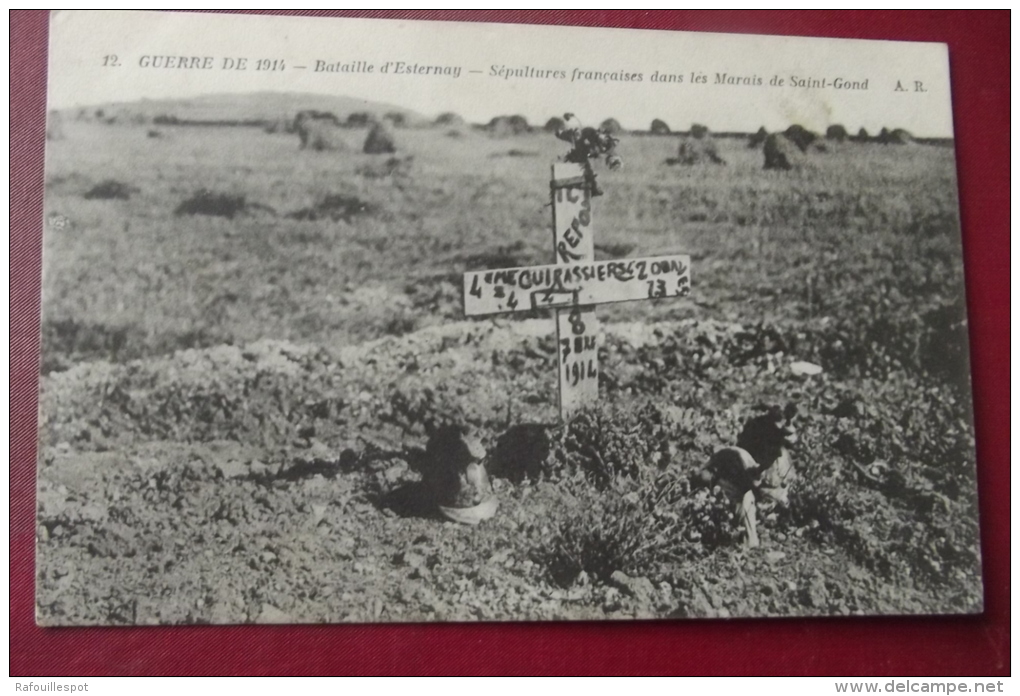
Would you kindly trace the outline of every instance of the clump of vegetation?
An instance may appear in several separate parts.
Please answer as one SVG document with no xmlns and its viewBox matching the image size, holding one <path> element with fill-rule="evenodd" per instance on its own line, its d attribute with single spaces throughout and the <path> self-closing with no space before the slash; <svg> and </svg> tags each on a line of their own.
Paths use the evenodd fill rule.
<svg viewBox="0 0 1020 696">
<path fill-rule="evenodd" d="M 417 327 L 417 319 L 414 314 L 406 313 L 401 313 L 388 319 L 384 324 L 382 330 L 386 335 L 400 336 L 414 332 Z"/>
<path fill-rule="evenodd" d="M 42 322 L 43 358 L 41 372 L 45 374 L 67 368 L 83 355 L 90 357 L 99 356 L 103 359 L 116 361 L 127 346 L 134 332 L 128 327 L 83 322 L 73 318 L 47 319 Z"/>
<path fill-rule="evenodd" d="M 600 243 L 596 242 L 594 246 L 596 251 L 601 254 L 604 258 L 620 258 L 625 257 L 635 249 L 635 244 L 625 242 L 617 243 L 612 242 Z"/>
<path fill-rule="evenodd" d="M 552 582 L 563 587 L 571 586 L 583 572 L 593 579 L 606 582 L 614 571 L 641 572 L 650 565 L 674 557 L 678 535 L 671 533 L 670 525 L 657 525 L 649 519 L 640 499 L 614 491 L 603 494 L 576 479 L 570 486 L 567 505 L 558 512 L 552 525 L 549 538 L 533 551 L 534 561 L 543 567 Z"/>
<path fill-rule="evenodd" d="M 342 194 L 328 194 L 319 200 L 313 205 L 294 212 L 289 215 L 292 219 L 313 221 L 326 220 L 350 222 L 355 217 L 374 214 L 378 209 L 374 204 L 363 201 L 355 196 Z"/>
<path fill-rule="evenodd" d="M 516 240 L 512 243 L 457 256 L 458 260 L 462 262 L 466 268 L 479 269 L 496 269 L 520 267 L 540 263 L 541 253 L 520 240 Z"/>
<path fill-rule="evenodd" d="M 242 194 L 230 194 L 211 191 L 207 189 L 201 189 L 189 198 L 181 202 L 175 210 L 175 215 L 197 215 L 232 218 L 240 213 L 244 212 L 248 206 L 246 196 Z"/>
<path fill-rule="evenodd" d="M 539 155 L 539 152 L 514 148 L 502 153 L 493 153 L 489 156 L 493 158 L 506 157 L 516 158 L 529 157 L 535 157 Z"/>
<path fill-rule="evenodd" d="M 130 199 L 131 195 L 140 191 L 137 187 L 118 181 L 111 179 L 107 179 L 91 188 L 83 194 L 84 199 L 115 200 L 125 200 Z"/>
<path fill-rule="evenodd" d="M 680 452 L 694 452 L 694 461 L 699 461 L 711 452 L 710 426 L 711 414 L 648 401 L 643 405 L 620 409 L 598 404 L 580 410 L 562 427 L 549 428 L 536 424 L 525 424 L 512 427 L 499 438 L 496 451 L 497 467 L 511 480 L 532 479 L 565 480 L 579 475 L 596 489 L 605 490 L 623 485 L 649 486 L 672 465 Z"/>
<path fill-rule="evenodd" d="M 721 546 L 736 543 L 739 531 L 733 520 L 732 504 L 720 489 L 692 489 L 688 470 L 676 465 L 660 470 L 654 467 L 643 469 L 639 481 L 624 476 L 612 479 L 603 489 L 592 485 L 585 472 L 580 471 L 559 483 L 566 504 L 554 514 L 549 536 L 531 555 L 543 567 L 552 582 L 561 586 L 571 586 L 582 573 L 604 583 L 616 571 L 639 576 L 658 575 L 666 564 L 703 556 Z"/>
<path fill-rule="evenodd" d="M 637 478 L 641 468 L 648 459 L 648 443 L 641 436 L 636 424 L 624 418 L 615 418 L 606 409 L 590 408 L 580 411 L 567 425 L 562 439 L 563 462 L 571 471 L 579 471 L 598 488 L 605 488 L 620 476 Z"/>
<path fill-rule="evenodd" d="M 369 179 L 379 179 L 397 176 L 402 177 L 410 176 L 410 171 L 414 160 L 414 156 L 406 156 L 404 157 L 391 157 L 382 162 L 369 162 L 359 166 L 356 170 L 357 174 Z"/>
</svg>

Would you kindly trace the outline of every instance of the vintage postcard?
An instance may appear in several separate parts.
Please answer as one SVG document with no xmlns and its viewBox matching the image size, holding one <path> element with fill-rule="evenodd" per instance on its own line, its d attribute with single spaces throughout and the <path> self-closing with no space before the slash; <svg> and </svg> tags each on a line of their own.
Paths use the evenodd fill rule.
<svg viewBox="0 0 1020 696">
<path fill-rule="evenodd" d="M 58 12 L 51 17 L 46 165 L 36 602 L 40 625 L 479 621 L 961 613 L 983 610 L 967 333 L 947 49 L 945 45 L 537 26 L 147 12 Z"/>
</svg>

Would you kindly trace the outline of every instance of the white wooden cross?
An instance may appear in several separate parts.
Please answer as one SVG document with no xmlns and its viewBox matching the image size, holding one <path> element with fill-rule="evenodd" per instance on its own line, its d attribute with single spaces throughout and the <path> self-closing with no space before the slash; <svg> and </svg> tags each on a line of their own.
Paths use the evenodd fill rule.
<svg viewBox="0 0 1020 696">
<path fill-rule="evenodd" d="M 464 309 L 467 316 L 526 311 L 538 308 L 556 308 L 559 379 L 559 410 L 564 422 L 577 410 L 598 401 L 598 352 L 599 334 L 595 305 L 621 301 L 686 296 L 690 291 L 690 256 L 680 255 L 596 262 L 594 258 L 594 230 L 592 224 L 591 195 L 581 165 L 559 162 L 553 166 L 551 183 L 554 261 L 552 265 L 468 272 L 464 276 Z"/>
</svg>

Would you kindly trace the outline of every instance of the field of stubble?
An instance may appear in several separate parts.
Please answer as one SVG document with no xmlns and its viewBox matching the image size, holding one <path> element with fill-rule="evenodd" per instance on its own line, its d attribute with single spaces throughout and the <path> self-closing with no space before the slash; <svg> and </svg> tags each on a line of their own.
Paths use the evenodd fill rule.
<svg viewBox="0 0 1020 696">
<path fill-rule="evenodd" d="M 622 136 L 623 171 L 603 173 L 593 222 L 599 258 L 688 252 L 692 257 L 692 297 L 602 307 L 601 406 L 562 426 L 556 423 L 554 329 L 547 315 L 466 321 L 460 312 L 462 271 L 551 262 L 548 169 L 563 145 L 545 133 L 498 140 L 473 131 L 397 130 L 398 155 L 361 155 L 364 130 L 348 130 L 349 152 L 299 152 L 296 136 L 241 128 L 163 128 L 152 138 L 145 127 L 70 123 L 47 153 L 37 588 L 38 618 L 42 624 L 472 620 L 980 612 L 982 597 L 953 149 L 922 145 L 834 144 L 797 172 L 763 172 L 760 153 L 738 140 L 719 141 L 727 166 L 667 166 L 678 141 L 674 137 Z M 393 509 L 392 493 L 419 476 L 409 464 L 431 425 L 452 420 L 472 424 L 492 453 L 501 435 L 519 424 L 547 424 L 536 478 L 514 483 L 493 470 L 501 512 L 475 529 Z M 755 404 L 799 405 L 798 477 L 788 507 L 764 515 L 761 548 L 746 550 L 713 492 L 690 490 L 689 476 L 718 445 L 730 444 Z M 232 215 L 189 214 L 179 207 L 205 189 Z M 791 361 L 816 362 L 825 372 L 809 377 L 792 374 Z M 115 197 L 85 196 L 112 180 Z"/>
</svg>

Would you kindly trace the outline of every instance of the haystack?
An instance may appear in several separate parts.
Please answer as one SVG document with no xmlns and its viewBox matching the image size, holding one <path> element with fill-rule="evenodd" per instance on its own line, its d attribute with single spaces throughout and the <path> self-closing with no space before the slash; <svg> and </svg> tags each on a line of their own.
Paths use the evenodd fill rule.
<svg viewBox="0 0 1020 696">
<path fill-rule="evenodd" d="M 559 117 L 551 117 L 545 124 L 543 128 L 545 132 L 552 133 L 556 133 L 562 130 L 566 125 L 564 120 Z"/>
<path fill-rule="evenodd" d="M 763 147 L 764 162 L 763 169 L 789 170 L 798 168 L 804 164 L 805 156 L 797 144 L 786 136 L 782 134 L 773 133 L 766 137 Z"/>
<path fill-rule="evenodd" d="M 346 144 L 343 139 L 340 126 L 332 120 L 325 118 L 316 118 L 306 117 L 296 122 L 296 129 L 301 143 L 300 148 L 316 151 L 338 151 L 346 149 Z"/>
<path fill-rule="evenodd" d="M 360 128 L 369 126 L 375 119 L 373 114 L 366 112 L 353 112 L 348 115 L 345 121 L 344 125 L 349 128 Z"/>
<path fill-rule="evenodd" d="M 710 163 L 724 165 L 725 161 L 719 154 L 715 141 L 707 132 L 707 128 L 699 136 L 695 136 L 692 128 L 691 135 L 683 138 L 680 143 L 675 163 L 687 166 Z"/>
<path fill-rule="evenodd" d="M 818 138 L 817 134 L 807 129 L 800 125 L 796 124 L 789 127 L 784 132 L 785 137 L 799 148 L 801 152 L 805 152 Z"/>
<path fill-rule="evenodd" d="M 285 118 L 281 118 L 273 119 L 267 122 L 264 127 L 264 131 L 269 134 L 282 133 L 291 133 L 295 132 L 294 123 Z"/>
<path fill-rule="evenodd" d="M 696 124 L 692 124 L 690 131 L 690 137 L 697 139 L 701 139 L 706 137 L 709 135 L 709 131 L 708 127 L 701 124 L 694 123 Z"/>
<path fill-rule="evenodd" d="M 614 118 L 608 118 L 600 124 L 599 129 L 611 135 L 621 133 L 623 129 L 620 123 Z"/>
<path fill-rule="evenodd" d="M 385 121 L 374 124 L 369 132 L 363 147 L 363 152 L 367 154 L 388 154 L 396 152 L 396 150 L 393 133 L 389 125 Z"/>
<path fill-rule="evenodd" d="M 762 126 L 753 134 L 749 137 L 747 145 L 748 149 L 754 149 L 763 145 L 768 136 L 766 129 Z"/>
<path fill-rule="evenodd" d="M 829 125 L 826 131 L 825 137 L 828 140 L 836 142 L 843 142 L 848 139 L 849 135 L 845 127 L 839 124 Z"/>
<path fill-rule="evenodd" d="M 494 117 L 487 125 L 486 129 L 490 134 L 496 137 L 511 137 L 530 132 L 530 127 L 525 117 L 520 115 L 506 115 Z"/>
<path fill-rule="evenodd" d="M 668 125 L 663 120 L 656 118 L 651 122 L 650 129 L 650 134 L 659 135 L 669 134 L 671 131 Z"/>
<path fill-rule="evenodd" d="M 913 135 L 908 131 L 901 128 L 897 128 L 892 131 L 890 135 L 890 142 L 894 144 L 911 144 L 915 141 Z"/>
<path fill-rule="evenodd" d="M 408 126 L 407 115 L 401 112 L 392 111 L 387 113 L 383 116 L 383 120 L 388 121 L 395 128 L 402 128 Z"/>
<path fill-rule="evenodd" d="M 465 123 L 463 118 L 459 114 L 452 112 L 445 112 L 437 116 L 434 122 L 434 125 L 439 126 L 445 126 L 449 127 L 454 126 L 461 126 Z"/>
<path fill-rule="evenodd" d="M 340 121 L 334 113 L 326 111 L 316 110 L 300 110 L 295 116 L 293 121 L 295 133 L 298 127 L 304 120 L 319 120 L 328 121 L 336 125 L 340 125 Z"/>
<path fill-rule="evenodd" d="M 886 144 L 903 145 L 913 143 L 913 137 L 911 133 L 902 128 L 898 128 L 891 131 L 884 127 L 877 138 L 880 143 Z"/>
</svg>

